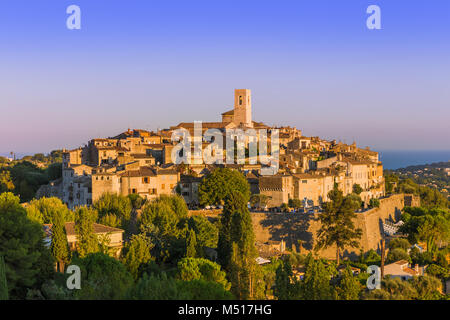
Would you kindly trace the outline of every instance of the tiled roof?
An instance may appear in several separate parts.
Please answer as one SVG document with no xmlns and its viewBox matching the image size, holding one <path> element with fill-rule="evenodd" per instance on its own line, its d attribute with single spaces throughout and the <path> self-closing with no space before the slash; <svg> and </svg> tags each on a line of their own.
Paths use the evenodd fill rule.
<svg viewBox="0 0 450 320">
<path fill-rule="evenodd" d="M 94 223 L 93 226 L 93 230 L 95 234 L 107 233 L 112 232 L 110 233 L 124 232 L 124 230 L 117 228 L 110 227 L 105 225 Z M 76 235 L 75 228 L 75 222 L 66 222 L 65 225 L 66 233 L 68 236 L 71 235 Z"/>
<path fill-rule="evenodd" d="M 221 114 L 223 115 L 234 115 L 234 109 L 232 110 L 227 111 L 223 113 Z"/>
</svg>

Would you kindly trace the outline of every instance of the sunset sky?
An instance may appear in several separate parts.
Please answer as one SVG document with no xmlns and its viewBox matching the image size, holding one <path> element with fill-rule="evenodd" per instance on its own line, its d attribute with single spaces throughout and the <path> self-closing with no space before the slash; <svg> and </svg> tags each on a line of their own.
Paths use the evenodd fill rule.
<svg viewBox="0 0 450 320">
<path fill-rule="evenodd" d="M 302 129 L 305 135 L 340 140 L 376 149 L 425 150 L 450 150 L 450 0 L 336 1 L 192 0 L 188 1 L 86 0 L 2 0 L 0 6 L 0 154 L 48 152 L 54 149 L 78 147 L 92 138 L 112 136 L 130 128 L 154 130 L 187 121 L 220 121 L 220 114 L 232 108 L 234 88 L 250 88 L 253 96 L 253 119 L 271 125 L 290 125 Z M 81 30 L 67 30 L 66 25 L 66 8 L 73 3 L 81 7 Z M 382 30 L 368 30 L 366 26 L 366 8 L 372 4 L 380 5 Z"/>
</svg>

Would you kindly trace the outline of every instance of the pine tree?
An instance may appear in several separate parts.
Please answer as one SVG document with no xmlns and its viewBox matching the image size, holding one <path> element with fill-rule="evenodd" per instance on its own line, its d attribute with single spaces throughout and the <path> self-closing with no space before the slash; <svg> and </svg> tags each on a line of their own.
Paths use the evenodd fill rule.
<svg viewBox="0 0 450 320">
<path fill-rule="evenodd" d="M 59 272 L 64 272 L 64 265 L 69 262 L 69 251 L 66 232 L 65 231 L 65 226 L 63 217 L 61 215 L 57 215 L 53 217 L 52 235 L 51 246 L 50 248 L 53 256 L 58 264 L 58 268 Z"/>
<path fill-rule="evenodd" d="M 7 300 L 9 299 L 7 283 L 6 274 L 6 267 L 5 263 L 4 258 L 3 256 L 0 256 L 0 300 Z"/>
<path fill-rule="evenodd" d="M 349 197 L 343 197 L 343 193 L 335 187 L 335 188 L 329 192 L 330 201 L 324 204 L 324 209 L 319 218 L 321 223 L 321 227 L 318 232 L 318 241 L 316 247 L 318 249 L 327 248 L 334 245 L 336 246 L 336 258 L 337 264 L 339 267 L 340 257 L 340 253 L 346 246 L 355 247 L 359 246 L 358 238 L 359 240 L 362 234 L 362 229 L 356 229 L 353 221 L 356 217 L 355 211 L 357 208 L 355 202 Z"/>
</svg>

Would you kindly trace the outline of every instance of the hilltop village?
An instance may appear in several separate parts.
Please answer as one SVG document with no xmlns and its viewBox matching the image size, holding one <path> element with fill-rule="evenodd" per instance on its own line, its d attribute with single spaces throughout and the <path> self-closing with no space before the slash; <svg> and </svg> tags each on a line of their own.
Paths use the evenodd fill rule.
<svg viewBox="0 0 450 320">
<path fill-rule="evenodd" d="M 5 249 L 20 244 L 24 250 L 7 251 L 8 265 L 30 268 L 47 277 L 30 285 L 15 284 L 14 277 L 6 278 L 12 286 L 9 292 L 13 298 L 82 299 L 122 298 L 129 299 L 255 299 L 440 299 L 450 292 L 449 266 L 450 262 L 449 240 L 450 220 L 448 200 L 438 191 L 384 171 L 377 152 L 369 149 L 303 135 L 300 129 L 289 127 L 276 127 L 252 120 L 251 92 L 247 89 L 236 89 L 234 95 L 234 109 L 222 113 L 221 122 L 201 122 L 202 141 L 198 139 L 199 122 L 185 122 L 154 132 L 132 128 L 113 137 L 92 139 L 84 146 L 71 150 L 56 150 L 46 156 L 39 154 L 20 160 L 4 160 L 0 172 L 0 215 L 7 223 L 0 223 L 0 232 Z M 100 280 L 84 280 L 82 290 L 65 290 L 66 282 L 56 283 L 68 264 L 84 265 L 90 277 L 94 270 L 101 270 Z M 369 267 L 379 267 L 382 289 L 376 290 L 370 283 Z M 193 161 L 201 150 L 203 155 L 214 152 L 216 161 L 211 164 Z M 247 133 L 231 143 L 235 150 L 228 148 L 230 131 Z M 27 256 L 35 259 L 36 265 L 29 267 L 20 264 Z M 222 139 L 228 146 L 215 148 L 209 147 Z M 194 134 L 194 145 L 182 143 L 186 138 Z M 278 170 L 270 171 L 272 160 Z M 7 287 L 0 282 L 0 293 Z M 260 145 L 268 148 L 266 156 Z M 11 226 L 20 230 L 10 233 Z M 255 139 L 260 148 L 255 152 Z M 390 290 L 394 286 L 398 287 L 393 294 Z M 214 140 L 207 139 L 214 132 Z M 28 235 L 34 229 L 34 238 Z"/>
<path fill-rule="evenodd" d="M 91 139 L 85 146 L 72 150 L 63 150 L 63 168 L 62 178 L 54 181 L 38 190 L 37 197 L 58 197 L 71 208 L 92 204 L 105 193 L 114 193 L 122 195 L 137 194 L 146 199 L 154 199 L 161 195 L 177 193 L 181 194 L 190 208 L 197 208 L 199 204 L 198 187 L 204 177 L 218 167 L 227 167 L 242 172 L 250 184 L 252 194 L 266 195 L 269 200 L 265 205 L 265 210 L 277 210 L 291 199 L 299 199 L 302 203 L 302 207 L 320 211 L 320 205 L 328 200 L 327 195 L 336 183 L 344 195 L 352 193 L 355 186 L 361 187 L 360 196 L 366 206 L 372 198 L 379 198 L 385 195 L 383 172 L 383 167 L 377 152 L 356 147 L 356 143 L 349 145 L 312 137 L 303 136 L 301 130 L 291 127 L 269 127 L 263 123 L 252 120 L 252 110 L 251 93 L 249 89 L 235 89 L 234 108 L 221 114 L 222 118 L 220 122 L 202 122 L 202 130 L 217 129 L 225 135 L 225 130 L 237 128 L 244 129 L 265 129 L 270 133 L 274 129 L 279 129 L 279 169 L 276 175 L 261 175 L 261 164 L 181 164 L 177 165 L 172 162 L 171 153 L 177 142 L 170 141 L 174 130 L 183 129 L 193 132 L 194 122 L 182 122 L 175 126 L 155 132 L 137 129 L 129 130 L 112 137 Z"/>
</svg>

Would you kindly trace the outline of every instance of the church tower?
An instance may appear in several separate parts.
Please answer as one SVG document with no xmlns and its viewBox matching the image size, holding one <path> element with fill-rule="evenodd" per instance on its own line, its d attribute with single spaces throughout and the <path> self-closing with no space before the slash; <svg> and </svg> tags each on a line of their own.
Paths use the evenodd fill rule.
<svg viewBox="0 0 450 320">
<path fill-rule="evenodd" d="M 238 126 L 242 124 L 247 127 L 253 127 L 251 111 L 251 91 L 248 89 L 235 89 L 235 93 L 234 112 L 233 122 Z"/>
</svg>

